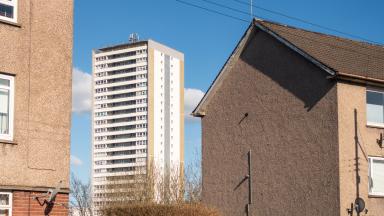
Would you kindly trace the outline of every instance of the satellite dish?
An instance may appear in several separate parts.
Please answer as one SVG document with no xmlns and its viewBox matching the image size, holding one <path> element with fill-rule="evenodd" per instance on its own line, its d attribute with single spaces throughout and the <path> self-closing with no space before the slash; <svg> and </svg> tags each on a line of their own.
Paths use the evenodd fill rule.
<svg viewBox="0 0 384 216">
<path fill-rule="evenodd" d="M 59 190 L 53 189 L 55 190 L 49 189 L 47 193 L 48 197 L 47 202 L 50 203 L 54 202 L 56 198 L 58 191 Z"/>
<path fill-rule="evenodd" d="M 361 198 L 360 197 L 356 199 L 355 202 L 355 208 L 356 212 L 360 213 L 364 211 L 365 207 L 365 201 Z"/>
<path fill-rule="evenodd" d="M 55 201 L 57 195 L 61 188 L 62 182 L 63 181 L 59 181 L 59 182 L 56 188 L 54 189 L 49 189 L 47 192 L 48 199 L 46 201 L 49 203 L 51 203 Z"/>
<path fill-rule="evenodd" d="M 53 208 L 56 204 L 55 201 L 56 197 L 59 192 L 61 188 L 62 181 L 59 181 L 59 182 L 56 188 L 54 189 L 49 189 L 46 194 L 39 196 L 33 196 L 32 198 L 36 200 L 40 206 L 46 206 L 44 211 L 44 215 L 49 216 Z M 66 208 L 68 208 L 69 207 L 65 204 L 67 203 L 56 203 L 65 207 Z M 45 201 L 40 201 L 39 199 L 45 197 L 47 198 L 45 199 L 43 200 Z"/>
<path fill-rule="evenodd" d="M 59 183 L 55 189 L 48 189 L 47 193 L 45 195 L 39 196 L 34 196 L 33 199 L 36 199 L 42 207 L 45 204 L 50 205 L 48 204 L 53 204 L 55 201 L 56 197 L 59 192 L 61 188 L 62 181 L 59 181 Z M 39 198 L 43 198 L 41 197 L 48 197 L 41 203 L 39 200 Z"/>
</svg>

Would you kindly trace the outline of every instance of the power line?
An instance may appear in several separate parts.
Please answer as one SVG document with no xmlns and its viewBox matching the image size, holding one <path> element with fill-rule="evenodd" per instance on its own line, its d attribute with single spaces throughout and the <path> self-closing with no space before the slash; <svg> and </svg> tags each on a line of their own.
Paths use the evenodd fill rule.
<svg viewBox="0 0 384 216">
<path fill-rule="evenodd" d="M 299 18 L 276 11 L 272 10 L 262 7 L 250 4 L 241 0 L 232 0 L 234 1 L 244 5 L 251 6 L 254 8 L 265 11 L 269 13 L 277 15 L 293 20 L 297 21 L 314 26 L 320 28 L 330 31 L 331 31 L 344 35 L 354 38 L 369 42 L 375 44 L 380 45 L 384 45 L 380 43 L 360 36 L 345 32 L 335 29 L 318 24 Z M 204 7 L 181 0 L 175 0 L 181 3 L 201 9 L 224 16 L 234 19 L 246 22 L 249 22 L 241 18 L 237 17 L 221 12 L 208 8 Z M 209 0 L 199 0 L 225 9 L 226 9 L 239 13 L 246 15 L 251 15 L 252 17 L 252 14 L 235 8 L 231 7 Z M 269 20 L 263 17 L 259 16 L 255 16 L 257 17 L 265 20 Z"/>
<path fill-rule="evenodd" d="M 208 8 L 198 5 L 194 4 L 181 0 L 175 0 L 178 2 L 185 4 L 189 6 L 195 7 L 199 9 L 201 9 L 214 13 L 231 18 L 237 20 L 239 20 L 245 22 L 250 23 L 250 22 L 241 18 L 230 15 L 225 13 Z M 234 8 L 228 6 L 215 2 L 208 0 L 199 0 L 205 2 L 206 2 L 210 4 L 218 6 L 223 8 L 247 15 L 250 15 L 250 13 Z M 257 17 L 260 18 L 264 20 L 270 20 L 266 18 L 261 16 L 259 16 Z"/>
<path fill-rule="evenodd" d="M 287 18 L 293 20 L 308 24 L 316 27 L 324 29 L 330 31 L 337 32 L 337 33 L 345 35 L 359 39 L 370 42 L 375 44 L 382 45 L 381 43 L 375 41 L 356 35 L 345 32 L 339 31 L 339 30 L 328 27 L 321 25 L 305 20 L 301 18 L 296 17 L 289 15 L 276 11 L 272 10 L 262 7 L 254 5 L 252 6 L 255 8 L 261 10 Z M 244 5 L 251 6 L 250 4 L 241 0 L 232 0 L 234 1 Z"/>
<path fill-rule="evenodd" d="M 208 0 L 199 0 L 202 1 L 207 2 L 207 3 L 215 5 L 226 9 L 231 10 L 235 12 L 242 13 L 240 14 L 250 15 L 250 13 L 242 11 L 243 10 L 236 9 L 222 4 Z"/>
<path fill-rule="evenodd" d="M 339 46 L 331 44 L 321 41 L 317 41 L 307 37 L 301 35 L 293 34 L 293 33 L 281 30 L 283 32 L 302 38 L 309 40 L 332 47 L 338 48 L 354 53 L 364 55 L 378 59 L 384 60 L 382 58 L 364 53 L 359 52 Z M 241 21 L 249 23 L 249 22 L 241 18 L 240 18 L 230 15 L 208 8 L 180 0 L 175 0 L 178 2 L 194 7 L 204 10 L 224 16 Z M 210 3 L 220 7 L 239 12 L 250 15 L 249 14 L 249 13 L 233 8 L 214 2 L 210 0 L 200 0 L 202 1 Z M 371 50 L 373 49 L 367 47 L 361 46 L 367 50 Z M 264 17 L 256 16 L 265 20 L 269 20 L 262 18 Z M 239 0 L 235 0 L 233 1 L 237 1 Z"/>
<path fill-rule="evenodd" d="M 240 18 L 227 14 L 211 9 L 194 4 L 187 2 L 186 2 L 182 0 L 176 0 L 177 2 L 187 5 L 204 10 L 212 13 L 219 14 L 219 15 L 234 19 L 240 21 L 248 23 L 250 23 L 250 22 L 244 19 Z"/>
</svg>

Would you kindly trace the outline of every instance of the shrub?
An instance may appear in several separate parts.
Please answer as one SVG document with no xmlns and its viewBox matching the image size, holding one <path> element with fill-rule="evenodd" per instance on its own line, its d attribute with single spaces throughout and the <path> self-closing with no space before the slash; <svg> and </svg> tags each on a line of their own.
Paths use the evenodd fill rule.
<svg viewBox="0 0 384 216">
<path fill-rule="evenodd" d="M 107 208 L 102 210 L 102 214 L 106 216 L 181 216 L 179 215 L 186 216 L 221 216 L 217 210 L 204 206 L 201 204 L 168 204 L 170 205 L 162 204 L 131 204 L 133 205 L 118 206 Z"/>
</svg>

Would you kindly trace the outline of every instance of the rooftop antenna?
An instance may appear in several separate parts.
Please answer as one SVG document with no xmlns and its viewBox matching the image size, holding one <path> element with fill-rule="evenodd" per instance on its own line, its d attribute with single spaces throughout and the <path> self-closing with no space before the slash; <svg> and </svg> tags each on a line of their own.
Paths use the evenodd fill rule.
<svg viewBox="0 0 384 216">
<path fill-rule="evenodd" d="M 131 43 L 135 43 L 139 41 L 139 37 L 138 33 L 131 33 L 129 37 L 129 42 Z"/>
</svg>

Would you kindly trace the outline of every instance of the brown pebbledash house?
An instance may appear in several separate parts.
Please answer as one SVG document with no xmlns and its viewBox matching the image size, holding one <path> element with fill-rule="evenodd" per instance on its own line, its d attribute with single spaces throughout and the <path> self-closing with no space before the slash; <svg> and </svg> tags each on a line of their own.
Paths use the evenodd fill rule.
<svg viewBox="0 0 384 216">
<path fill-rule="evenodd" d="M 384 210 L 384 47 L 323 34 L 260 20 L 254 20 L 193 114 L 202 118 L 202 150 L 203 202 L 218 208 L 227 216 L 248 215 L 256 216 L 260 215 L 283 216 L 290 215 L 323 216 L 338 215 L 342 216 L 353 215 L 384 216 Z"/>
<path fill-rule="evenodd" d="M 43 215 L 58 216 L 68 216 L 70 152 L 71 101 L 73 17 L 73 0 L 0 0 L 0 216 L 39 216 Z M 54 193 L 46 194 L 52 188 Z"/>
</svg>

